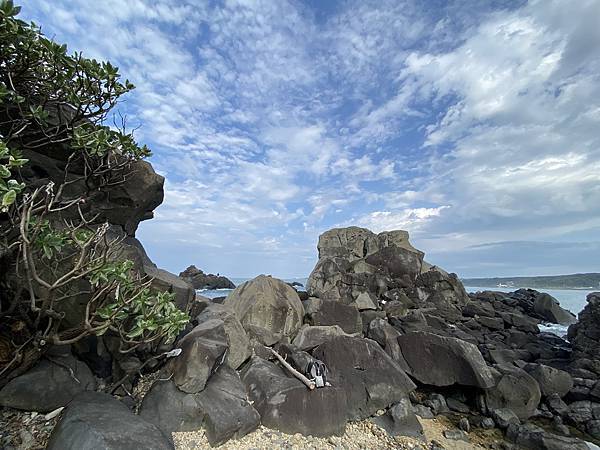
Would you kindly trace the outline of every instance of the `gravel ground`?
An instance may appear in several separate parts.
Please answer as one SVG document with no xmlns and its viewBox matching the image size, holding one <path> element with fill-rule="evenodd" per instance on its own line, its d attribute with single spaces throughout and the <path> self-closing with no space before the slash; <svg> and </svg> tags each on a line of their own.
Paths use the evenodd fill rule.
<svg viewBox="0 0 600 450">
<path fill-rule="evenodd" d="M 0 408 L 0 449 L 5 450 L 41 450 L 45 449 L 52 430 L 58 421 L 60 415 L 48 420 L 45 419 L 45 414 L 40 414 L 33 412 L 25 412 L 7 408 Z"/>
<path fill-rule="evenodd" d="M 319 450 L 323 449 L 342 450 L 381 450 L 385 449 L 416 450 L 427 450 L 431 448 L 431 442 L 435 441 L 439 448 L 450 450 L 477 450 L 489 448 L 492 443 L 501 439 L 500 435 L 492 433 L 471 433 L 469 436 L 473 442 L 453 441 L 446 439 L 443 435 L 443 430 L 456 429 L 448 420 L 435 418 L 430 420 L 420 419 L 423 426 L 427 442 L 403 436 L 392 438 L 382 429 L 368 421 L 355 422 L 347 425 L 345 434 L 339 437 L 319 438 L 303 436 L 299 434 L 289 435 L 262 427 L 238 440 L 230 440 L 218 448 L 222 450 L 240 450 L 244 449 L 261 450 L 281 449 L 290 450 Z M 176 450 L 185 450 L 206 449 L 211 448 L 203 430 L 192 432 L 173 433 Z"/>
</svg>

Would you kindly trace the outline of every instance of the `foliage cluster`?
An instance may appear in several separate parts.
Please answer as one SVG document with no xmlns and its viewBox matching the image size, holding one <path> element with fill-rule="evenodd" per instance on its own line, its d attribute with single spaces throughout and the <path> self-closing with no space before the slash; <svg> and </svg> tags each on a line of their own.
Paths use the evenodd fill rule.
<svg viewBox="0 0 600 450">
<path fill-rule="evenodd" d="M 49 342 L 60 344 L 74 342 L 92 334 L 115 333 L 120 337 L 123 351 L 130 351 L 144 344 L 173 339 L 187 322 L 187 315 L 174 306 L 172 294 L 150 290 L 151 281 L 141 277 L 130 260 L 123 260 L 113 252 L 119 242 L 108 238 L 109 224 L 97 224 L 97 217 L 87 217 L 81 208 L 87 194 L 65 197 L 65 185 L 77 182 L 96 190 L 121 182 L 114 174 L 126 172 L 132 163 L 151 154 L 149 149 L 136 143 L 132 132 L 127 132 L 124 119 L 121 126 L 106 126 L 108 115 L 122 96 L 135 88 L 128 80 L 122 81 L 118 69 L 109 63 L 86 58 L 80 53 L 68 53 L 66 45 L 58 44 L 45 37 L 38 25 L 17 19 L 20 9 L 9 0 L 0 0 L 0 239 L 0 259 L 12 258 L 18 287 L 10 298 L 0 296 L 0 342 L 2 338 L 2 325 L 27 327 L 27 339 L 13 347 L 13 357 L 3 365 L 0 359 L 0 376 L 23 362 L 25 350 L 32 346 L 39 348 Z M 32 151 L 52 155 L 65 152 L 69 153 L 63 180 L 55 180 L 44 186 L 32 186 L 21 174 Z M 64 319 L 68 302 L 83 295 L 88 301 L 80 323 L 65 330 Z M 82 169 L 75 173 L 71 170 L 72 164 Z"/>
</svg>

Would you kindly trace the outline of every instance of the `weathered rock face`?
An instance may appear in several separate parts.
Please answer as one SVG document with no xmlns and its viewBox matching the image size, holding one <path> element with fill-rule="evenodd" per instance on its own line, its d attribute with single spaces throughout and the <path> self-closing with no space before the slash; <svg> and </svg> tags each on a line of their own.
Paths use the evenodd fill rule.
<svg viewBox="0 0 600 450">
<path fill-rule="evenodd" d="M 579 314 L 579 322 L 569 327 L 568 334 L 568 338 L 572 345 L 574 351 L 572 356 L 576 359 L 583 358 L 596 359 L 600 353 L 600 292 L 595 293 L 590 293 L 587 297 L 587 305 Z"/>
<path fill-rule="evenodd" d="M 396 361 L 400 361 L 404 363 L 400 346 L 398 342 L 399 332 L 385 320 L 380 318 L 371 321 L 368 328 L 367 336 L 378 343 L 390 357 Z"/>
<path fill-rule="evenodd" d="M 87 390 L 95 390 L 96 383 L 89 368 L 83 363 L 69 355 L 67 356 L 52 356 L 52 361 L 44 359 L 26 373 L 13 379 L 0 390 L 0 406 L 9 407 L 28 411 L 49 412 L 66 405 L 79 394 Z"/>
<path fill-rule="evenodd" d="M 525 424 L 521 425 L 513 424 L 508 427 L 507 434 L 508 441 L 514 442 L 520 448 L 535 450 L 561 450 L 565 449 L 580 450 L 590 450 L 590 446 L 582 440 L 576 438 L 568 437 L 546 432 L 546 431 L 532 424 Z"/>
<path fill-rule="evenodd" d="M 419 304 L 427 306 L 432 306 L 436 308 L 439 313 L 443 312 L 458 316 L 462 307 L 468 303 L 469 299 L 464 287 L 455 274 L 448 274 L 443 271 L 434 268 L 420 274 L 415 281 L 415 290 L 410 292 L 417 293 L 411 298 Z"/>
<path fill-rule="evenodd" d="M 408 241 L 408 233 L 402 230 L 381 233 L 377 235 L 364 228 L 351 227 L 347 228 L 330 230 L 319 236 L 319 261 L 310 276 L 307 285 L 307 294 L 326 300 L 339 301 L 346 304 L 354 303 L 361 294 L 381 295 L 391 287 L 399 287 L 410 286 L 422 269 L 423 263 L 423 253 L 413 248 Z"/>
<path fill-rule="evenodd" d="M 232 438 L 239 438 L 257 428 L 260 423 L 260 416 L 248 401 L 246 391 L 236 371 L 227 366 L 222 366 L 209 380 L 205 389 L 196 394 L 190 394 L 180 391 L 172 380 L 156 381 L 144 399 L 140 409 L 140 416 L 149 422 L 154 424 L 162 431 L 165 436 L 170 436 L 172 432 L 183 431 L 192 431 L 204 428 L 208 439 L 212 446 L 218 445 Z"/>
<path fill-rule="evenodd" d="M 423 436 L 423 429 L 415 414 L 411 403 L 408 398 L 404 398 L 390 408 L 385 415 L 373 419 L 373 422 L 385 429 L 390 435 L 395 436 L 401 435 L 404 436 L 412 436 L 422 438 Z"/>
<path fill-rule="evenodd" d="M 223 276 L 211 274 L 206 274 L 195 266 L 191 265 L 178 275 L 190 283 L 196 289 L 235 289 L 235 285 L 227 278 Z"/>
<path fill-rule="evenodd" d="M 439 386 L 447 386 L 457 384 L 487 388 L 494 386 L 494 379 L 484 359 L 476 346 L 472 344 L 459 339 L 439 336 L 433 333 L 421 332 L 412 332 L 398 337 L 405 368 L 408 373 L 424 384 Z"/>
<path fill-rule="evenodd" d="M 67 198 L 83 195 L 87 201 L 82 205 L 82 212 L 90 217 L 98 216 L 95 223 L 108 222 L 122 227 L 128 235 L 133 236 L 140 222 L 153 217 L 153 210 L 162 203 L 164 195 L 163 187 L 164 183 L 164 178 L 156 173 L 151 164 L 145 161 L 134 161 L 123 173 L 118 182 L 98 189 L 94 186 L 87 185 L 88 179 L 75 180 L 84 174 L 83 166 L 76 162 L 71 164 L 69 168 L 69 179 L 71 183 L 65 191 Z M 52 181 L 58 186 L 65 181 L 64 171 L 67 160 L 71 154 L 70 150 L 61 154 L 53 149 L 51 155 L 43 150 L 37 151 L 27 150 L 24 155 L 30 161 L 22 170 L 22 176 L 28 185 L 36 186 L 44 185 Z M 72 213 L 77 214 L 76 210 Z"/>
<path fill-rule="evenodd" d="M 251 356 L 251 350 L 249 337 L 234 312 L 229 306 L 213 303 L 209 303 L 207 307 L 197 316 L 196 321 L 199 323 L 214 319 L 219 319 L 223 321 L 224 329 L 227 336 L 229 347 L 226 358 L 226 362 L 231 368 L 236 369 Z"/>
<path fill-rule="evenodd" d="M 347 333 L 351 334 L 356 333 L 361 333 L 363 329 L 363 322 L 359 311 L 355 307 L 343 304 L 335 301 L 323 300 L 313 297 L 304 302 L 306 317 L 306 321 L 313 326 L 323 326 L 338 325 Z"/>
<path fill-rule="evenodd" d="M 322 234 L 319 238 L 318 246 L 319 258 L 334 257 L 340 257 L 351 262 L 358 259 L 362 259 L 382 249 L 391 245 L 417 253 L 421 253 L 410 244 L 408 232 L 400 230 L 385 232 L 376 235 L 365 228 L 353 227 L 348 228 L 332 229 Z"/>
<path fill-rule="evenodd" d="M 192 431 L 201 429 L 204 417 L 204 412 L 198 404 L 193 394 L 188 394 L 178 389 L 173 380 L 164 380 L 162 381 L 156 381 L 145 396 L 140 408 L 139 414 L 142 418 L 158 427 L 165 436 L 170 436 L 172 432 L 183 431 Z"/>
<path fill-rule="evenodd" d="M 496 385 L 485 392 L 485 399 L 488 410 L 492 411 L 496 409 L 508 408 L 512 411 L 521 419 L 527 419 L 533 415 L 541 398 L 541 393 L 537 381 L 523 370 L 515 366 L 503 365 L 498 365 L 497 368 L 501 374 Z"/>
<path fill-rule="evenodd" d="M 326 341 L 331 339 L 336 336 L 348 335 L 337 325 L 332 325 L 330 326 L 303 326 L 298 333 L 292 342 L 294 346 L 301 350 L 311 350 Z"/>
<path fill-rule="evenodd" d="M 226 299 L 224 304 L 231 307 L 244 327 L 248 331 L 252 326 L 263 330 L 268 334 L 278 336 L 282 339 L 290 340 L 294 338 L 303 323 L 304 309 L 296 291 L 284 282 L 269 276 L 261 275 L 237 287 Z"/>
<path fill-rule="evenodd" d="M 338 336 L 322 344 L 313 351 L 313 356 L 325 363 L 329 370 L 333 385 L 341 387 L 347 393 L 348 401 L 348 411 L 350 419 L 360 419 L 368 417 L 380 409 L 385 408 L 407 396 L 415 387 L 414 383 L 410 380 L 401 367 L 388 356 L 375 341 L 353 337 L 343 336 Z"/>
<path fill-rule="evenodd" d="M 574 314 L 562 308 L 557 300 L 553 297 L 546 293 L 539 293 L 539 295 L 535 297 L 533 308 L 536 313 L 548 322 L 564 325 L 570 325 L 576 322 L 576 318 Z"/>
<path fill-rule="evenodd" d="M 546 397 L 556 393 L 559 397 L 563 397 L 573 388 L 573 378 L 568 372 L 541 364 L 529 364 L 524 368 L 538 383 L 541 393 Z"/>
<path fill-rule="evenodd" d="M 68 406 L 63 413 L 62 417 L 53 431 L 47 449 L 52 450 L 129 450 L 134 449 L 163 450 L 170 450 L 174 448 L 172 444 L 161 432 L 157 427 L 134 414 L 121 402 L 107 394 L 92 392 L 85 392 L 78 395 Z"/>
<path fill-rule="evenodd" d="M 256 429 L 260 423 L 260 415 L 248 401 L 245 387 L 236 371 L 227 366 L 223 366 L 211 378 L 206 388 L 195 396 L 197 403 L 204 412 L 204 426 L 209 443 L 213 446 L 219 445 L 232 438 L 239 438 Z"/>
<path fill-rule="evenodd" d="M 330 387 L 321 389 L 309 390 L 297 379 L 288 377 L 279 367 L 272 363 L 254 356 L 243 369 L 241 375 L 251 401 L 260 414 L 263 425 L 290 434 L 298 433 L 315 436 L 327 436 L 343 433 L 347 417 L 346 395 L 343 389 L 339 387 Z"/>
<path fill-rule="evenodd" d="M 203 390 L 210 376 L 224 361 L 228 345 L 223 320 L 213 319 L 201 323 L 197 326 L 177 344 L 182 349 L 182 353 L 172 361 L 173 379 L 179 389 L 187 393 L 196 393 Z"/>
</svg>

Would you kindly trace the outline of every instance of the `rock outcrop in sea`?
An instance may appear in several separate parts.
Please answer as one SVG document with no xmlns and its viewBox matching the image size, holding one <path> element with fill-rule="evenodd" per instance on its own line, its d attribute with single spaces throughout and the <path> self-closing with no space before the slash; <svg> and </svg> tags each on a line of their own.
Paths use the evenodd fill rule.
<svg viewBox="0 0 600 450">
<path fill-rule="evenodd" d="M 281 280 L 262 275 L 237 287 L 221 304 L 197 295 L 190 323 L 173 347 L 178 355 L 157 361 L 155 380 L 141 402 L 137 417 L 125 407 L 127 396 L 121 394 L 122 404 L 106 394 L 88 392 L 98 389 L 89 373 L 112 381 L 126 370 L 139 370 L 131 359 L 111 357 L 113 372 L 100 374 L 98 362 L 110 356 L 110 343 L 99 338 L 84 350 L 57 356 L 63 363 L 47 361 L 9 383 L 0 393 L 0 404 L 29 410 L 46 411 L 58 406 L 67 406 L 51 439 L 51 448 L 86 448 L 85 437 L 92 432 L 95 444 L 117 449 L 146 445 L 149 436 L 157 436 L 153 448 L 171 448 L 170 433 L 204 429 L 211 446 L 244 436 L 262 425 L 284 433 L 323 436 L 341 435 L 349 421 L 370 419 L 393 435 L 423 437 L 418 417 L 449 416 L 461 428 L 447 431 L 446 438 L 468 441 L 473 430 L 495 428 L 502 430 L 508 448 L 551 449 L 565 448 L 588 449 L 587 441 L 600 440 L 600 294 L 591 294 L 578 322 L 570 326 L 568 340 L 539 330 L 540 323 L 572 324 L 575 318 L 550 296 L 530 289 L 507 293 L 487 291 L 467 294 L 458 277 L 424 261 L 424 253 L 411 246 L 407 231 L 393 231 L 376 234 L 361 227 L 327 230 L 318 241 L 319 259 L 306 284 L 308 298 L 302 302 L 296 290 Z M 326 368 L 327 386 L 310 390 L 298 374 L 311 378 L 309 368 L 322 363 Z M 79 387 L 61 371 L 70 366 L 87 385 Z M 96 407 L 110 411 L 97 423 L 89 423 Z M 126 434 L 124 424 L 130 424 L 134 432 Z M 52 398 L 39 393 L 54 392 Z M 125 388 L 134 389 L 135 380 Z"/>
<path fill-rule="evenodd" d="M 193 265 L 191 265 L 178 275 L 192 285 L 196 290 L 209 289 L 213 290 L 216 289 L 234 289 L 235 285 L 230 280 L 224 276 L 211 274 L 207 274 Z"/>
</svg>

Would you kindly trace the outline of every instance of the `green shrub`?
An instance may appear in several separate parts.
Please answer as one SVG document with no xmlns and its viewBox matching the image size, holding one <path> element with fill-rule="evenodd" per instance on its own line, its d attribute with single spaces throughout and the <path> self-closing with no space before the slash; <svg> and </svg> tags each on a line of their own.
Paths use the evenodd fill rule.
<svg viewBox="0 0 600 450">
<path fill-rule="evenodd" d="M 122 351 L 128 352 L 148 343 L 172 340 L 187 323 L 189 317 L 175 306 L 172 294 L 150 290 L 151 280 L 142 278 L 129 260 L 122 260 L 111 251 L 118 242 L 109 242 L 107 235 L 108 226 L 94 222 L 96 218 L 84 216 L 80 208 L 88 193 L 84 192 L 77 198 L 64 196 L 61 183 L 30 187 L 20 173 L 29 161 L 23 155 L 29 152 L 51 153 L 67 149 L 69 156 L 64 180 L 82 179 L 96 191 L 120 181 L 132 162 L 151 155 L 148 148 L 137 144 L 131 133 L 122 128 L 106 126 L 107 117 L 122 95 L 135 88 L 128 80 L 122 81 L 118 69 L 109 63 L 86 58 L 80 53 L 68 53 L 66 45 L 60 45 L 45 37 L 35 23 L 27 23 L 17 18 L 20 9 L 9 0 L 0 0 L 0 238 L 0 259 L 11 259 L 18 280 L 10 295 L 2 295 L 0 306 L 0 326 L 27 328 L 26 338 L 12 349 L 14 357 L 0 368 L 0 376 L 16 368 L 21 362 L 28 347 L 34 347 L 40 353 L 46 343 L 63 344 L 72 343 L 87 336 L 110 332 L 120 337 Z M 67 329 L 63 322 L 66 301 L 86 295 L 87 303 L 80 323 Z M 81 175 L 69 172 L 70 164 L 75 161 L 85 169 Z"/>
</svg>

